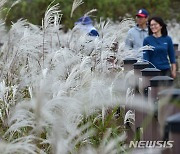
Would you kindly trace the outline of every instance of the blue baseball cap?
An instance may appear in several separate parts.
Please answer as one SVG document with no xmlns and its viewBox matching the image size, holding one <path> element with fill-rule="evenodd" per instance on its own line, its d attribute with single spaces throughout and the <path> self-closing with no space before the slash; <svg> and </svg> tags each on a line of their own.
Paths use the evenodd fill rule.
<svg viewBox="0 0 180 154">
<path fill-rule="evenodd" d="M 80 18 L 79 18 L 77 22 L 75 22 L 75 24 L 79 24 L 80 23 L 84 25 L 92 24 L 93 22 L 89 16 L 84 16 Z"/>
<path fill-rule="evenodd" d="M 145 9 L 142 9 L 138 10 L 138 11 L 136 15 L 137 16 L 141 17 L 145 17 L 145 18 L 149 16 L 149 14 L 147 10 Z"/>
</svg>

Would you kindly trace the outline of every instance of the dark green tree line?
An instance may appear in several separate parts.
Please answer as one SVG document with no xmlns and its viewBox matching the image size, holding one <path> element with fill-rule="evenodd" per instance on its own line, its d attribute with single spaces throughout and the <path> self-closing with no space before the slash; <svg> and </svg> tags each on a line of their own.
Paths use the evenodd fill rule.
<svg viewBox="0 0 180 154">
<path fill-rule="evenodd" d="M 179 6 L 180 2 L 177 0 L 144 0 L 146 1 L 140 0 L 84 0 L 84 4 L 83 4 L 75 10 L 73 17 L 71 19 L 70 14 L 73 1 L 74 0 L 56 0 L 53 4 L 59 3 L 63 15 L 61 23 L 66 26 L 66 30 L 68 28 L 72 28 L 72 25 L 73 27 L 75 21 L 85 13 L 95 8 L 97 9 L 97 12 L 96 12 L 92 14 L 98 21 L 100 17 L 106 18 L 110 18 L 114 20 L 120 20 L 128 15 L 134 16 L 139 8 L 145 8 L 149 11 L 150 15 L 157 15 L 161 16 L 165 19 L 170 19 L 175 18 L 178 22 L 180 19 L 180 14 L 178 6 Z M 13 7 L 12 8 L 7 16 L 6 24 L 11 26 L 11 22 L 16 22 L 19 18 L 23 18 L 34 24 L 41 25 L 41 22 L 45 12 L 48 6 L 52 1 L 53 0 L 22 0 L 21 2 Z M 4 9 L 1 16 L 5 17 L 7 13 L 8 8 L 11 6 L 14 1 L 15 0 L 9 0 L 7 4 L 4 7 Z"/>
</svg>

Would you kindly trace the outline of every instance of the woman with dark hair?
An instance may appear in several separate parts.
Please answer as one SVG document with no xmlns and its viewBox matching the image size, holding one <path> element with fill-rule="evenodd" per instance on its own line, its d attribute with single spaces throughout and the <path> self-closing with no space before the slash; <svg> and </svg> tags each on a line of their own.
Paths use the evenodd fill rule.
<svg viewBox="0 0 180 154">
<path fill-rule="evenodd" d="M 143 59 L 152 63 L 156 68 L 161 70 L 162 74 L 162 75 L 166 75 L 171 76 L 174 78 L 176 77 L 176 70 L 175 57 L 175 53 L 173 45 L 172 40 L 168 35 L 166 25 L 161 17 L 153 17 L 149 19 L 148 24 L 148 30 L 149 36 L 148 36 L 144 39 L 143 46 L 147 46 L 145 45 L 152 46 L 153 48 L 153 50 L 145 50 L 143 54 Z"/>
</svg>

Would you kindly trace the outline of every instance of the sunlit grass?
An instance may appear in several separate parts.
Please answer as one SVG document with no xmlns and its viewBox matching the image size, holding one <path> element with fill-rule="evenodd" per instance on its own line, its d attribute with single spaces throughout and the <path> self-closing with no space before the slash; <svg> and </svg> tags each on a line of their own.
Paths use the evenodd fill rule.
<svg viewBox="0 0 180 154">
<path fill-rule="evenodd" d="M 99 23 L 95 23 L 100 35 L 98 38 L 93 38 L 83 34 L 73 29 L 65 33 L 61 28 L 61 12 L 58 4 L 48 8 L 41 27 L 32 24 L 25 20 L 20 19 L 15 23 L 13 23 L 11 28 L 4 37 L 0 57 L 0 120 L 0 138 L 3 142 L 0 145 L 0 152 L 6 147 L 5 153 L 71 153 L 111 153 L 122 153 L 128 150 L 126 146 L 126 130 L 125 123 L 128 121 L 134 123 L 133 113 L 125 115 L 125 105 L 129 106 L 133 104 L 133 108 L 141 110 L 142 100 L 134 97 L 134 93 L 127 90 L 126 84 L 133 75 L 132 71 L 125 75 L 123 71 L 123 59 L 134 54 L 124 48 L 124 42 L 128 29 L 135 24 L 133 19 L 124 19 L 123 21 L 114 23 L 110 20 L 103 20 Z M 172 36 L 178 40 L 178 35 Z M 152 111 L 147 105 L 147 110 Z M 4 25 L 0 28 L 4 29 Z"/>
</svg>

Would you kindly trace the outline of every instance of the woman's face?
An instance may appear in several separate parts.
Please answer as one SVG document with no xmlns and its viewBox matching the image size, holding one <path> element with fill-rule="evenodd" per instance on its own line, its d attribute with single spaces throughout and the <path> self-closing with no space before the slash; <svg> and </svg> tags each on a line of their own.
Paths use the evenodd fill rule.
<svg viewBox="0 0 180 154">
<path fill-rule="evenodd" d="M 151 20 L 150 24 L 150 28 L 154 35 L 154 33 L 161 33 L 162 26 L 157 22 L 155 20 Z"/>
</svg>

